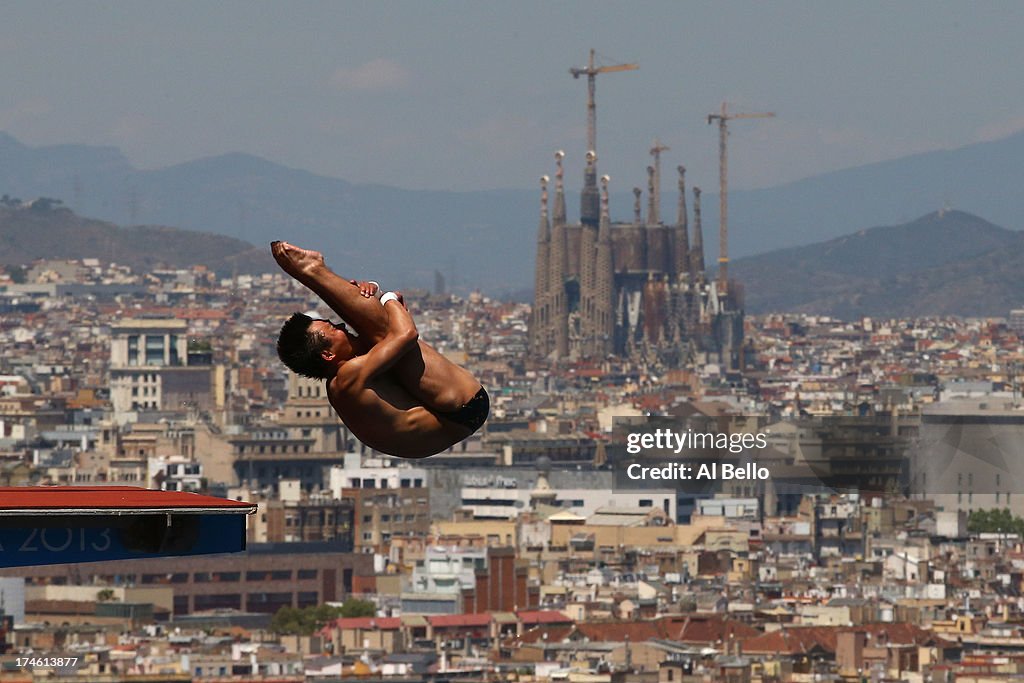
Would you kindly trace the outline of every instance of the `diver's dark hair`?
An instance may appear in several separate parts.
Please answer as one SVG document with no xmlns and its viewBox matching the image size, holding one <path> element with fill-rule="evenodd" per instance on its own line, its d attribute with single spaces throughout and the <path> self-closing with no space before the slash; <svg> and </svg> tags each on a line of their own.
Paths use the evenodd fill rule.
<svg viewBox="0 0 1024 683">
<path fill-rule="evenodd" d="M 330 376 L 329 366 L 320 354 L 328 345 L 327 341 L 321 334 L 310 331 L 309 327 L 314 319 L 297 311 L 282 326 L 277 343 L 278 356 L 287 367 L 297 374 L 311 378 L 324 379 Z"/>
</svg>

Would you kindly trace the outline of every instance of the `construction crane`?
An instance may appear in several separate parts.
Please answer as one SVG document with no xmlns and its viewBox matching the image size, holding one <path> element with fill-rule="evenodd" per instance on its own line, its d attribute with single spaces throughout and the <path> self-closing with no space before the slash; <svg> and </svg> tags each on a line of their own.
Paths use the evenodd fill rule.
<svg viewBox="0 0 1024 683">
<path fill-rule="evenodd" d="M 728 242 L 727 219 L 727 153 L 728 121 L 734 119 L 765 118 L 772 118 L 776 116 L 773 112 L 751 113 L 727 113 L 727 104 L 722 102 L 720 113 L 708 115 L 707 122 L 710 126 L 717 119 L 719 127 L 720 175 L 720 191 L 719 195 L 720 205 L 720 240 L 718 281 L 720 294 L 726 292 L 728 277 Z"/>
<path fill-rule="evenodd" d="M 639 69 L 639 64 L 622 64 L 596 67 L 595 62 L 595 50 L 591 49 L 587 66 L 582 68 L 570 68 L 570 72 L 575 79 L 583 75 L 588 77 L 587 127 L 587 151 L 596 151 L 596 117 L 595 94 L 595 80 L 597 74 L 614 72 L 635 70 Z"/>
</svg>

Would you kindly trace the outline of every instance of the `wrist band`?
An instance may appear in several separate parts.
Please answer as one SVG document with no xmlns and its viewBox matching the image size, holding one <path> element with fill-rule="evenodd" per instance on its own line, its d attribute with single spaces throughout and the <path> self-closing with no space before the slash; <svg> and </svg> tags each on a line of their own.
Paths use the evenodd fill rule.
<svg viewBox="0 0 1024 683">
<path fill-rule="evenodd" d="M 394 291 L 389 291 L 382 296 L 380 300 L 382 305 L 387 305 L 385 304 L 392 300 L 396 301 L 398 300 L 398 296 Z"/>
<path fill-rule="evenodd" d="M 380 286 L 378 282 L 371 280 L 366 282 L 368 283 L 366 284 L 371 284 L 375 286 L 376 289 L 379 293 L 380 289 Z"/>
</svg>

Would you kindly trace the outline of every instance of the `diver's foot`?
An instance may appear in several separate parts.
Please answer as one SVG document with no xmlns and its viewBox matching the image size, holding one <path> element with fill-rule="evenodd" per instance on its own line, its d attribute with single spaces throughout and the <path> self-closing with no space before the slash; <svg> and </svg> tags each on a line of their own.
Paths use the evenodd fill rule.
<svg viewBox="0 0 1024 683">
<path fill-rule="evenodd" d="M 276 261 L 283 270 L 294 277 L 311 274 L 315 270 L 324 266 L 324 258 L 321 252 L 304 249 L 283 241 L 276 241 L 271 243 L 271 251 Z"/>
</svg>

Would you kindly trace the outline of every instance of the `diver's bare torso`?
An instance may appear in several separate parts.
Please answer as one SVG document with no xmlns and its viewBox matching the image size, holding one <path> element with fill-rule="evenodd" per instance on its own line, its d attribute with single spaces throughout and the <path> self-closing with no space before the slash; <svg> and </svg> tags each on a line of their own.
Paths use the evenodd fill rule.
<svg viewBox="0 0 1024 683">
<path fill-rule="evenodd" d="M 445 450 L 468 436 L 470 431 L 463 426 L 439 417 L 425 407 L 407 391 L 386 374 L 374 378 L 361 386 L 355 378 L 345 377 L 345 372 L 339 372 L 338 376 L 328 381 L 327 386 L 329 402 L 355 437 L 372 448 L 386 454 L 410 458 L 426 457 Z"/>
</svg>

